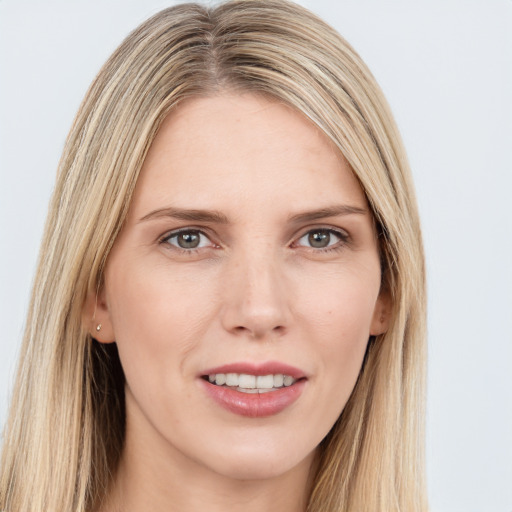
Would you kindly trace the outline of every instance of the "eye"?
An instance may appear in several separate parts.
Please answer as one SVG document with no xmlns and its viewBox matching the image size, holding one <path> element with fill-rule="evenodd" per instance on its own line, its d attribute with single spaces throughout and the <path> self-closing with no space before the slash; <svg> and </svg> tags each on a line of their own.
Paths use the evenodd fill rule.
<svg viewBox="0 0 512 512">
<path fill-rule="evenodd" d="M 200 249 L 205 247 L 212 246 L 212 243 L 206 235 L 198 230 L 188 229 L 172 233 L 171 233 L 162 239 L 162 243 L 166 243 L 179 249 L 186 250 Z"/>
<path fill-rule="evenodd" d="M 337 246 L 342 242 L 347 240 L 347 236 L 340 232 L 331 229 L 323 228 L 319 228 L 308 231 L 298 240 L 297 245 L 304 246 L 316 249 L 326 249 Z"/>
</svg>

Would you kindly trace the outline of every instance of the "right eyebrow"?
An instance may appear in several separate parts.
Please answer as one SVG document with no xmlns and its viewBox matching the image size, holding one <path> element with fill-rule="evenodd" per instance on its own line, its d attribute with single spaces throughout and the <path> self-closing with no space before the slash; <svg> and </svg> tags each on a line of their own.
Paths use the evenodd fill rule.
<svg viewBox="0 0 512 512">
<path fill-rule="evenodd" d="M 228 218 L 221 212 L 214 210 L 183 209 L 171 207 L 167 207 L 154 210 L 140 218 L 138 222 L 142 222 L 160 218 L 168 217 L 180 220 L 200 222 L 205 222 L 225 224 L 229 222 Z"/>
</svg>

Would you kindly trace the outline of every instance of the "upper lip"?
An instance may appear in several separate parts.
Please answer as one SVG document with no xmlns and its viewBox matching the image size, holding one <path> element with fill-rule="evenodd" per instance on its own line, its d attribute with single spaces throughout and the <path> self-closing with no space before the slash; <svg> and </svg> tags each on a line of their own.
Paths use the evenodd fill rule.
<svg viewBox="0 0 512 512">
<path fill-rule="evenodd" d="M 288 375 L 297 380 L 306 377 L 305 372 L 293 366 L 277 361 L 269 361 L 265 362 L 235 362 L 226 364 L 208 369 L 201 373 L 201 376 L 216 374 L 225 374 L 229 373 L 246 374 L 258 376 L 261 376 L 273 374 L 279 374 Z"/>
</svg>

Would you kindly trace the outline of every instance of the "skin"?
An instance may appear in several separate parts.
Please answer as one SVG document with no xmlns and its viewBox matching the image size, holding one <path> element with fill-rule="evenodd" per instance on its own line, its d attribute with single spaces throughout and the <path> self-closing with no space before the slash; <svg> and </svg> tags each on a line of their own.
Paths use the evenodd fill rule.
<svg viewBox="0 0 512 512">
<path fill-rule="evenodd" d="M 357 380 L 369 337 L 387 330 L 388 300 L 380 291 L 380 267 L 374 224 L 364 195 L 347 162 L 315 126 L 287 106 L 258 96 L 226 94 L 188 100 L 166 118 L 148 154 L 137 185 L 126 223 L 109 257 L 105 273 L 105 284 L 98 297 L 88 297 L 88 312 L 95 308 L 91 331 L 101 343 L 117 342 L 126 378 L 127 432 L 125 450 L 105 511 L 247 511 L 276 510 L 293 512 L 304 511 L 315 450 L 341 413 Z M 223 409 L 204 393 L 199 376 L 205 369 L 238 361 L 278 361 L 300 368 L 308 377 L 300 398 L 278 414 L 263 418 L 247 418 Z M 215 211 L 224 219 L 186 220 L 169 215 L 169 209 Z M 202 231 L 199 249 L 182 249 L 173 231 L 180 229 Z M 293 216 L 342 205 L 341 214 L 326 213 L 315 219 Z M 312 247 L 310 235 L 320 232 L 327 247 Z"/>
</svg>

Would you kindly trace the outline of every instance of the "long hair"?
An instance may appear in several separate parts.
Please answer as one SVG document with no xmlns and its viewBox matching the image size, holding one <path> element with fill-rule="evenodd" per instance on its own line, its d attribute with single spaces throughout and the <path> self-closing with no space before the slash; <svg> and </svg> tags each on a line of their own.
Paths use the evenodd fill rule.
<svg viewBox="0 0 512 512">
<path fill-rule="evenodd" d="M 142 164 L 162 120 L 185 98 L 228 92 L 250 92 L 271 97 L 288 104 L 316 124 L 346 158 L 365 193 L 378 229 L 383 288 L 392 300 L 392 320 L 387 332 L 370 340 L 361 373 L 344 411 L 320 446 L 317 466 L 307 512 L 352 512 L 385 510 L 389 512 L 425 512 L 427 508 L 424 480 L 423 429 L 425 367 L 425 285 L 423 252 L 416 202 L 405 152 L 390 110 L 374 78 L 355 51 L 331 27 L 305 9 L 284 0 L 236 0 L 211 8 L 186 3 L 161 11 L 131 33 L 104 65 L 85 96 L 67 139 L 45 229 L 4 441 L 0 479 L 0 509 L 12 512 L 81 512 L 94 510 L 106 494 L 124 445 L 124 377 L 115 346 L 99 345 L 88 332 L 82 310 L 87 294 L 101 287 L 104 264 L 122 226 Z"/>
</svg>

